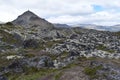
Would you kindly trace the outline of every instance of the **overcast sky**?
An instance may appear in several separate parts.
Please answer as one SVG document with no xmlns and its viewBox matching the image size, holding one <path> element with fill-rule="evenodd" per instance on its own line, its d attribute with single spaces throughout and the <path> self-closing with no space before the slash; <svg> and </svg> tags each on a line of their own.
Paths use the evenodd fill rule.
<svg viewBox="0 0 120 80">
<path fill-rule="evenodd" d="M 0 21 L 5 22 L 11 21 L 15 19 L 19 15 L 28 10 L 32 11 L 33 12 L 39 16 L 43 18 L 44 18 L 50 22 L 55 23 L 75 24 L 92 24 L 107 25 L 111 25 L 120 24 L 120 0 L 0 0 Z"/>
</svg>

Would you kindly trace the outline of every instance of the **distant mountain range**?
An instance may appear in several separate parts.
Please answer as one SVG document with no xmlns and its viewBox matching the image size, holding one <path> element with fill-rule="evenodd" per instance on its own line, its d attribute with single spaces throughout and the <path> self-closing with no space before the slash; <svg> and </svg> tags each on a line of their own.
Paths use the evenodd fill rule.
<svg viewBox="0 0 120 80">
<path fill-rule="evenodd" d="M 92 29 L 103 31 L 112 31 L 113 32 L 120 31 L 120 25 L 109 26 L 105 26 L 92 24 L 79 24 L 75 25 L 70 25 L 73 27 L 79 27 L 83 28 Z"/>
<path fill-rule="evenodd" d="M 54 24 L 55 27 L 62 28 L 70 28 L 72 27 L 66 24 Z"/>
<path fill-rule="evenodd" d="M 112 31 L 113 32 L 120 31 L 120 24 L 112 26 L 106 26 L 91 24 L 81 24 L 71 25 L 63 24 L 55 23 L 51 23 L 42 18 L 41 18 L 32 12 L 31 11 L 27 11 L 22 14 L 23 15 L 18 16 L 18 18 L 11 22 L 14 23 L 12 24 L 19 25 L 25 27 L 34 27 L 41 26 L 39 27 L 43 29 L 44 27 L 46 29 L 51 28 L 51 29 L 55 27 L 58 28 L 66 28 L 79 27 L 89 29 L 93 29 L 103 31 Z M 0 24 L 4 23 L 0 21 Z"/>
<path fill-rule="evenodd" d="M 63 24 L 55 23 L 51 23 L 42 18 L 41 18 L 32 12 L 31 11 L 27 11 L 22 14 L 23 15 L 18 16 L 18 18 L 11 22 L 14 23 L 12 24 L 19 25 L 25 27 L 30 27 L 41 26 L 39 27 L 43 29 L 44 27 L 46 29 L 51 28 L 51 29 L 55 27 L 58 28 L 66 28 L 79 27 L 89 29 L 93 29 L 103 31 L 112 31 L 113 32 L 120 31 L 120 24 L 119 24 L 112 26 L 106 26 L 91 24 L 81 24 L 71 25 Z M 0 21 L 0 24 L 4 23 Z"/>
<path fill-rule="evenodd" d="M 92 24 L 80 24 L 74 25 L 60 24 L 54 24 L 55 27 L 62 28 L 66 28 L 79 27 L 89 29 L 93 29 L 103 31 L 112 31 L 113 32 L 120 31 L 120 25 L 109 26 L 105 26 Z"/>
</svg>

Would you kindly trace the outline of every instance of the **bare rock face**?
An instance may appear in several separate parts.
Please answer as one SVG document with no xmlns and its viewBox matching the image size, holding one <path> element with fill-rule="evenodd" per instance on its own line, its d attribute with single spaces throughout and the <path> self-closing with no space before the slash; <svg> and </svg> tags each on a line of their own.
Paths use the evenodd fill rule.
<svg viewBox="0 0 120 80">
<path fill-rule="evenodd" d="M 31 11 L 27 11 L 22 14 L 23 15 L 18 16 L 18 18 L 16 20 L 12 21 L 13 24 L 22 26 L 27 28 L 32 27 L 39 27 L 43 29 L 50 29 L 54 28 L 54 25 L 53 25 L 44 19 L 41 18 L 32 12 Z"/>
</svg>

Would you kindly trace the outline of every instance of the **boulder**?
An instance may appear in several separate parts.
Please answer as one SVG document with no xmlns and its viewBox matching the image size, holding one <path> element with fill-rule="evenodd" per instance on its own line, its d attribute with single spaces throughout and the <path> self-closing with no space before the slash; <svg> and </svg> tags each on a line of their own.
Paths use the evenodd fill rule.
<svg viewBox="0 0 120 80">
<path fill-rule="evenodd" d="M 39 42 L 37 40 L 33 39 L 27 39 L 29 40 L 25 40 L 23 44 L 24 48 L 37 48 L 39 46 Z"/>
<path fill-rule="evenodd" d="M 11 72 L 19 73 L 23 72 L 23 68 L 24 64 L 21 64 L 24 62 L 18 61 L 13 61 L 7 68 L 8 71 Z"/>
<path fill-rule="evenodd" d="M 50 57 L 44 56 L 42 56 L 39 60 L 37 65 L 37 69 L 38 68 L 51 67 L 53 67 L 53 62 Z"/>
</svg>

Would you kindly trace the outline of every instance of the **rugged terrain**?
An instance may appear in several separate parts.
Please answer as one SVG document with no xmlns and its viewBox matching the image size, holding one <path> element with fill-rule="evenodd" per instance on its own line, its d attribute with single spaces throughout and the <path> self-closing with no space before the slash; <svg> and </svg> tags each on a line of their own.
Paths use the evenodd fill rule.
<svg viewBox="0 0 120 80">
<path fill-rule="evenodd" d="M 65 25 L 55 24 L 53 26 L 53 24 L 39 17 L 32 12 L 30 11 L 26 11 L 15 20 L 4 24 L 0 24 L 0 80 L 120 80 L 120 32 L 99 31 L 91 29 L 86 29 L 78 27 L 72 28 L 73 27 L 68 28 L 66 24 L 67 27 L 61 27 Z"/>
</svg>

